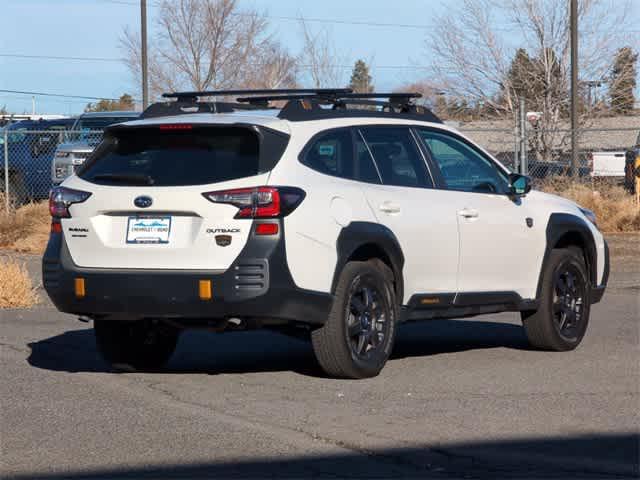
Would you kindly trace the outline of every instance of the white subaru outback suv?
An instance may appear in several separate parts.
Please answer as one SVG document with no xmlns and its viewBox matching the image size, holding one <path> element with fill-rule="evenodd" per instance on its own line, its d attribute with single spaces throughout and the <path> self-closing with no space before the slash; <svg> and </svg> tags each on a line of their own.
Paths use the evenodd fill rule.
<svg viewBox="0 0 640 480">
<path fill-rule="evenodd" d="M 414 104 L 415 94 L 355 94 L 346 89 L 191 92 L 164 95 L 175 100 L 152 105 L 139 119 L 107 128 L 104 140 L 79 171 L 50 193 L 51 235 L 43 261 L 44 288 L 59 310 L 93 320 L 98 349 L 115 368 L 158 369 L 170 359 L 182 329 L 204 328 L 222 331 L 263 328 L 310 338 L 319 364 L 329 375 L 350 378 L 374 377 L 381 371 L 392 350 L 398 325 L 406 321 L 467 316 L 507 311 L 519 312 L 532 347 L 557 351 L 575 349 L 586 332 L 591 305 L 602 298 L 608 277 L 608 249 L 591 213 L 562 198 L 530 190 L 528 178 L 510 172 L 481 147 L 443 123 L 428 110 Z M 242 96 L 233 103 L 197 101 L 199 97 Z M 276 110 L 268 105 L 274 100 L 285 106 Z"/>
</svg>

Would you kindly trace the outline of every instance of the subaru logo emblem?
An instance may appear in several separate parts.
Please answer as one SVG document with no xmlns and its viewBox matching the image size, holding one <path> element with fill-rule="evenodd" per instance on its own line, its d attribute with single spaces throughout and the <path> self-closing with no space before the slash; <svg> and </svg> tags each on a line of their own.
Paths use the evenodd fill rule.
<svg viewBox="0 0 640 480">
<path fill-rule="evenodd" d="M 134 204 L 136 207 L 143 208 L 147 208 L 151 206 L 153 202 L 152 198 L 148 196 L 140 196 L 134 199 Z"/>
</svg>

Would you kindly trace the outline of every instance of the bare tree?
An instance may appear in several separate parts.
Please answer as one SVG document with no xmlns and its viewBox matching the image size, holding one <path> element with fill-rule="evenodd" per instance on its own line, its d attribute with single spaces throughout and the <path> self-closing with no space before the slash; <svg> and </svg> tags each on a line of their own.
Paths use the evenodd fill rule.
<svg viewBox="0 0 640 480">
<path fill-rule="evenodd" d="M 540 119 L 530 136 L 531 146 L 539 159 L 551 160 L 554 155 L 567 146 L 567 134 L 557 131 L 568 110 L 570 62 L 570 39 L 568 2 L 557 0 L 464 0 L 458 9 L 447 9 L 447 13 L 436 20 L 436 27 L 427 42 L 433 57 L 433 72 L 436 81 L 445 86 L 448 94 L 481 104 L 501 115 L 512 115 L 517 107 L 518 99 L 525 91 L 529 109 L 540 112 Z M 604 80 L 611 67 L 615 50 L 620 45 L 628 19 L 629 4 L 621 0 L 583 0 L 579 3 L 580 45 L 580 74 L 583 79 Z M 512 62 L 517 50 L 509 44 L 516 35 L 519 47 L 531 57 L 531 68 L 525 70 L 523 75 L 513 75 Z M 591 113 L 583 107 L 582 125 Z"/>
<path fill-rule="evenodd" d="M 421 80 L 405 84 L 394 90 L 394 92 L 399 93 L 405 92 L 408 93 L 418 93 L 423 94 L 421 98 L 416 100 L 417 104 L 422 105 L 433 110 L 437 110 L 443 99 L 443 89 L 438 85 L 428 80 Z"/>
<path fill-rule="evenodd" d="M 305 78 L 306 82 L 311 84 L 315 88 L 327 88 L 336 87 L 344 84 L 344 74 L 342 64 L 345 64 L 345 56 L 339 53 L 337 48 L 333 42 L 329 30 L 323 29 L 314 34 L 309 27 L 305 20 L 301 17 L 300 22 L 303 38 L 303 46 L 301 54 L 299 56 L 299 63 L 306 73 Z"/>
<path fill-rule="evenodd" d="M 268 35 L 267 19 L 256 11 L 239 9 L 237 0 L 160 0 L 156 29 L 158 33 L 150 40 L 149 71 L 151 92 L 156 95 L 163 91 L 187 88 L 197 90 L 237 88 L 258 85 L 268 86 L 289 84 L 295 80 L 295 61 Z M 125 61 L 136 78 L 140 77 L 140 44 L 137 33 L 126 29 L 121 39 L 121 47 L 125 54 Z"/>
<path fill-rule="evenodd" d="M 246 88 L 266 89 L 285 88 L 296 88 L 298 84 L 297 80 L 298 74 L 298 60 L 282 47 L 279 43 L 272 41 L 265 41 L 260 46 L 256 54 L 258 61 L 250 65 L 250 71 L 244 84 Z"/>
</svg>

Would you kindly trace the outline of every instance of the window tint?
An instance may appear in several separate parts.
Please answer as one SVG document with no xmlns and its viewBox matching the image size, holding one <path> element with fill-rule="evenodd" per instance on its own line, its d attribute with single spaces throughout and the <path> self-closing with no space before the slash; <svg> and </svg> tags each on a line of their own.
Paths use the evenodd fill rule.
<svg viewBox="0 0 640 480">
<path fill-rule="evenodd" d="M 381 180 L 368 148 L 359 133 L 356 134 L 356 153 L 357 159 L 356 166 L 358 179 L 364 182 L 371 183 L 380 184 Z"/>
<path fill-rule="evenodd" d="M 419 135 L 424 139 L 434 161 L 438 164 L 446 185 L 451 190 L 486 193 L 508 193 L 508 176 L 503 172 L 489 159 L 462 141 L 450 135 L 427 130 L 418 130 Z"/>
<path fill-rule="evenodd" d="M 257 175 L 260 171 L 259 152 L 259 144 L 257 136 L 246 128 L 218 128 L 198 128 L 182 131 L 161 131 L 156 128 L 130 130 L 118 132 L 115 137 L 107 138 L 80 171 L 79 176 L 88 181 L 101 184 L 136 184 L 162 186 L 202 185 Z"/>
<path fill-rule="evenodd" d="M 315 170 L 325 174 L 346 178 L 353 178 L 353 146 L 351 133 L 349 129 L 339 129 L 327 132 L 316 138 L 312 144 L 306 151 L 302 160 L 302 163 Z"/>
<path fill-rule="evenodd" d="M 362 134 L 374 158 L 384 184 L 390 185 L 416 187 L 433 187 L 423 159 L 408 128 L 404 127 L 369 127 L 361 129 Z"/>
</svg>

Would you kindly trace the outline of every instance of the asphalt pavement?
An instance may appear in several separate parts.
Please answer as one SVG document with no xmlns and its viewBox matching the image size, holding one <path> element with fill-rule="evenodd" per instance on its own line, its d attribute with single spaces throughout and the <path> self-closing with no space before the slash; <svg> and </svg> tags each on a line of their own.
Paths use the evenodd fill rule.
<svg viewBox="0 0 640 480">
<path fill-rule="evenodd" d="M 184 334 L 166 372 L 113 374 L 97 354 L 91 325 L 57 312 L 45 298 L 40 305 L 28 310 L 0 310 L 0 478 L 80 479 L 135 478 L 461 478 L 622 478 L 640 475 L 640 352 L 639 348 L 640 262 L 614 261 L 610 287 L 602 303 L 594 306 L 587 336 L 576 352 L 554 353 L 529 350 L 518 314 L 492 315 L 463 320 L 433 321 L 403 325 L 392 358 L 378 378 L 356 381 L 327 379 L 322 374 L 307 343 L 264 331 L 222 334 L 194 332 Z M 34 277 L 38 279 L 38 258 L 23 257 Z"/>
</svg>

